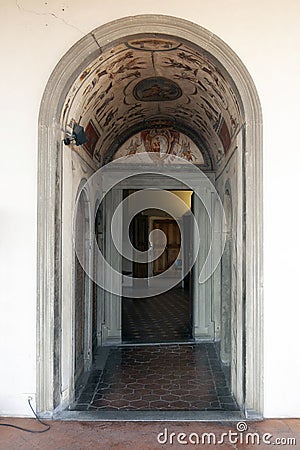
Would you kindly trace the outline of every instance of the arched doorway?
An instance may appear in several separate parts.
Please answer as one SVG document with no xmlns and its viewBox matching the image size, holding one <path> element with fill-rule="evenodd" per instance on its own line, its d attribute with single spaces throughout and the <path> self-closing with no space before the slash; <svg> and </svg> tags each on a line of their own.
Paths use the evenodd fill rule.
<svg viewBox="0 0 300 450">
<path fill-rule="evenodd" d="M 210 172 L 218 192 L 223 196 L 227 177 L 234 181 L 236 242 L 238 250 L 236 257 L 236 320 L 239 324 L 234 355 L 236 363 L 234 394 L 247 416 L 262 416 L 262 410 L 262 217 L 262 182 L 261 113 L 257 94 L 250 76 L 237 56 L 219 39 L 203 28 L 186 21 L 165 16 L 146 15 L 118 20 L 99 28 L 79 42 L 64 56 L 54 71 L 45 91 L 40 112 L 39 196 L 38 309 L 38 410 L 43 413 L 67 407 L 74 397 L 74 383 L 72 339 L 74 330 L 69 318 L 72 307 L 72 287 L 69 255 L 73 253 L 70 232 L 72 228 L 72 212 L 69 206 L 75 204 L 76 192 L 81 179 L 90 177 L 99 165 L 111 160 L 115 154 L 134 134 L 166 129 L 182 134 L 193 141 L 201 151 L 203 168 Z M 217 270 L 214 280 L 202 288 L 195 284 L 194 297 L 210 298 L 204 308 L 199 303 L 195 309 L 195 329 L 199 330 L 198 338 L 220 339 L 220 274 Z M 72 120 L 83 125 L 89 137 L 89 143 L 85 149 L 73 149 L 72 158 L 61 143 Z M 117 332 L 121 308 L 117 306 L 111 319 Z M 176 108 L 169 103 L 180 98 L 185 101 Z M 160 72 L 152 76 L 156 58 Z M 132 90 L 126 90 L 130 80 L 135 80 Z M 115 80 L 122 89 L 114 90 Z M 102 83 L 102 77 L 106 77 L 106 83 Z"/>
<path fill-rule="evenodd" d="M 92 307 L 92 283 L 81 265 L 80 260 L 84 260 L 84 265 L 89 266 L 92 262 L 92 257 L 90 248 L 91 234 L 90 209 L 86 191 L 79 188 L 77 200 L 77 213 L 74 222 L 74 237 L 78 245 L 77 252 L 73 256 L 74 265 L 73 274 L 73 293 L 74 297 L 73 306 L 74 336 L 74 379 L 75 385 L 83 372 L 90 369 L 92 361 L 92 332 L 91 327 Z"/>
</svg>

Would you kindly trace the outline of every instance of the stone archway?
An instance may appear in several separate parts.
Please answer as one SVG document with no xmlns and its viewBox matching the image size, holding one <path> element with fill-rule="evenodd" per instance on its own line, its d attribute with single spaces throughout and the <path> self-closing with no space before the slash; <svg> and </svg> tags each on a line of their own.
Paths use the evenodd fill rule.
<svg viewBox="0 0 300 450">
<path fill-rule="evenodd" d="M 247 417 L 261 417 L 263 413 L 262 287 L 262 121 L 259 100 L 253 81 L 241 61 L 229 47 L 216 36 L 199 26 L 181 19 L 165 16 L 147 15 L 121 19 L 98 28 L 74 45 L 58 64 L 48 82 L 42 101 L 39 119 L 39 166 L 38 183 L 39 195 L 38 218 L 38 298 L 37 315 L 38 319 L 37 376 L 37 410 L 44 415 L 66 407 L 72 399 L 73 391 L 70 368 L 72 341 L 71 330 L 66 327 L 65 318 L 70 312 L 67 305 L 61 306 L 61 298 L 68 298 L 68 290 L 63 280 L 68 271 L 68 264 L 63 255 L 62 249 L 71 251 L 70 242 L 63 239 L 70 230 L 70 220 L 64 220 L 62 225 L 63 208 L 62 187 L 67 187 L 63 192 L 70 200 L 75 196 L 68 187 L 68 177 L 64 169 L 69 162 L 64 160 L 62 144 L 61 121 L 63 106 L 71 85 L 100 54 L 107 43 L 116 43 L 129 36 L 156 34 L 175 37 L 198 47 L 218 66 L 226 72 L 240 100 L 243 116 L 243 122 L 236 139 L 240 150 L 238 183 L 241 187 L 242 213 L 239 220 L 245 217 L 245 221 L 239 225 L 243 231 L 242 240 L 239 244 L 243 251 L 243 258 L 238 260 L 239 270 L 238 289 L 240 318 L 243 324 L 238 344 L 245 363 L 245 371 L 239 374 L 240 383 L 238 395 Z"/>
</svg>

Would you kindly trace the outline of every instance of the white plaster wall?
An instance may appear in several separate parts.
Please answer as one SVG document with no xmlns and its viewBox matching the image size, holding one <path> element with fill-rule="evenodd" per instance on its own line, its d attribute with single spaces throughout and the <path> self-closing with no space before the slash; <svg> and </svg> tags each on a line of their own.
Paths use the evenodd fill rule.
<svg viewBox="0 0 300 450">
<path fill-rule="evenodd" d="M 296 356 L 300 313 L 298 281 L 298 255 L 300 248 L 298 193 L 298 169 L 300 162 L 298 127 L 300 52 L 300 3 L 296 0 L 253 0 L 247 2 L 238 0 L 185 0 L 146 0 L 142 1 L 72 0 L 61 1 L 17 0 L 2 0 L 0 6 L 1 26 L 0 33 L 2 68 L 0 77 L 1 95 L 0 125 L 1 129 L 1 248 L 0 271 L 1 276 L 0 353 L 1 366 L 0 377 L 0 414 L 29 415 L 26 399 L 27 393 L 35 393 L 36 259 L 36 217 L 37 129 L 39 105 L 47 81 L 54 66 L 68 49 L 85 34 L 104 23 L 124 16 L 149 13 L 173 15 L 193 21 L 215 33 L 236 51 L 252 75 L 261 99 L 264 118 L 265 277 L 265 417 L 300 416 L 299 383 L 299 360 Z"/>
</svg>

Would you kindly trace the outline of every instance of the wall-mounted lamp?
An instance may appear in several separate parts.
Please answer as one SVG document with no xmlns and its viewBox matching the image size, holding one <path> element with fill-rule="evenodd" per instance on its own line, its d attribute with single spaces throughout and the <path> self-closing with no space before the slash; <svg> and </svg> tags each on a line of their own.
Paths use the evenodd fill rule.
<svg viewBox="0 0 300 450">
<path fill-rule="evenodd" d="M 84 131 L 83 127 L 75 123 L 74 122 L 72 130 L 72 133 L 66 133 L 66 136 L 63 141 L 65 145 L 69 145 L 73 143 L 78 146 L 88 142 L 88 139 Z"/>
</svg>

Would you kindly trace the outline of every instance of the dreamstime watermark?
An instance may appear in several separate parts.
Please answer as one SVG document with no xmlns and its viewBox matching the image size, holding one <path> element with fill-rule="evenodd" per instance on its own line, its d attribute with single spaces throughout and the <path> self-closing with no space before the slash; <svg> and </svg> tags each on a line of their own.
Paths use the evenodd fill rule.
<svg viewBox="0 0 300 450">
<path fill-rule="evenodd" d="M 221 258 L 225 243 L 225 215 L 221 200 L 214 186 L 208 178 L 198 167 L 183 159 L 173 155 L 163 155 L 145 152 L 120 158 L 102 167 L 91 176 L 82 188 L 87 198 L 91 209 L 90 214 L 90 223 L 95 223 L 98 206 L 105 198 L 108 192 L 121 185 L 130 186 L 130 177 L 143 176 L 148 188 L 140 188 L 117 204 L 106 204 L 106 208 L 111 208 L 110 223 L 107 223 L 107 209 L 104 213 L 102 219 L 105 223 L 106 238 L 110 238 L 115 247 L 117 255 L 133 263 L 146 263 L 149 267 L 167 249 L 167 237 L 161 229 L 152 229 L 149 234 L 148 250 L 140 251 L 132 245 L 130 234 L 130 224 L 135 216 L 145 210 L 160 210 L 175 220 L 180 231 L 181 241 L 177 257 L 163 273 L 153 275 L 148 272 L 145 278 L 135 278 L 116 268 L 111 255 L 100 250 L 95 233 L 92 237 L 92 245 L 85 249 L 76 232 L 76 227 L 80 193 L 77 197 L 74 213 L 73 244 L 78 260 L 88 276 L 100 287 L 113 294 L 120 295 L 120 285 L 131 285 L 130 297 L 141 298 L 160 294 L 167 291 L 184 279 L 196 262 L 201 245 L 208 247 L 202 253 L 203 259 L 198 278 L 199 283 L 204 283 L 214 272 Z M 156 180 L 161 180 L 165 177 L 172 179 L 183 189 L 193 191 L 203 212 L 194 214 L 179 196 L 167 189 L 161 189 Z M 89 263 L 90 259 L 87 254 L 92 248 L 94 255 L 94 264 Z M 205 226 L 201 221 L 205 215 L 207 221 Z M 206 242 L 209 234 L 211 242 Z"/>
<path fill-rule="evenodd" d="M 172 445 L 177 444 L 186 445 L 190 444 L 195 445 L 213 445 L 215 446 L 225 444 L 229 444 L 236 445 L 236 444 L 257 446 L 264 445 L 269 445 L 296 446 L 296 438 L 292 437 L 276 437 L 269 433 L 248 432 L 248 424 L 245 422 L 238 422 L 236 426 L 236 430 L 231 430 L 218 434 L 211 432 L 195 433 L 197 432 L 185 433 L 181 431 L 177 432 L 169 432 L 168 428 L 164 428 L 164 431 L 158 433 L 157 438 L 158 443 L 163 445 L 168 444 Z"/>
</svg>

